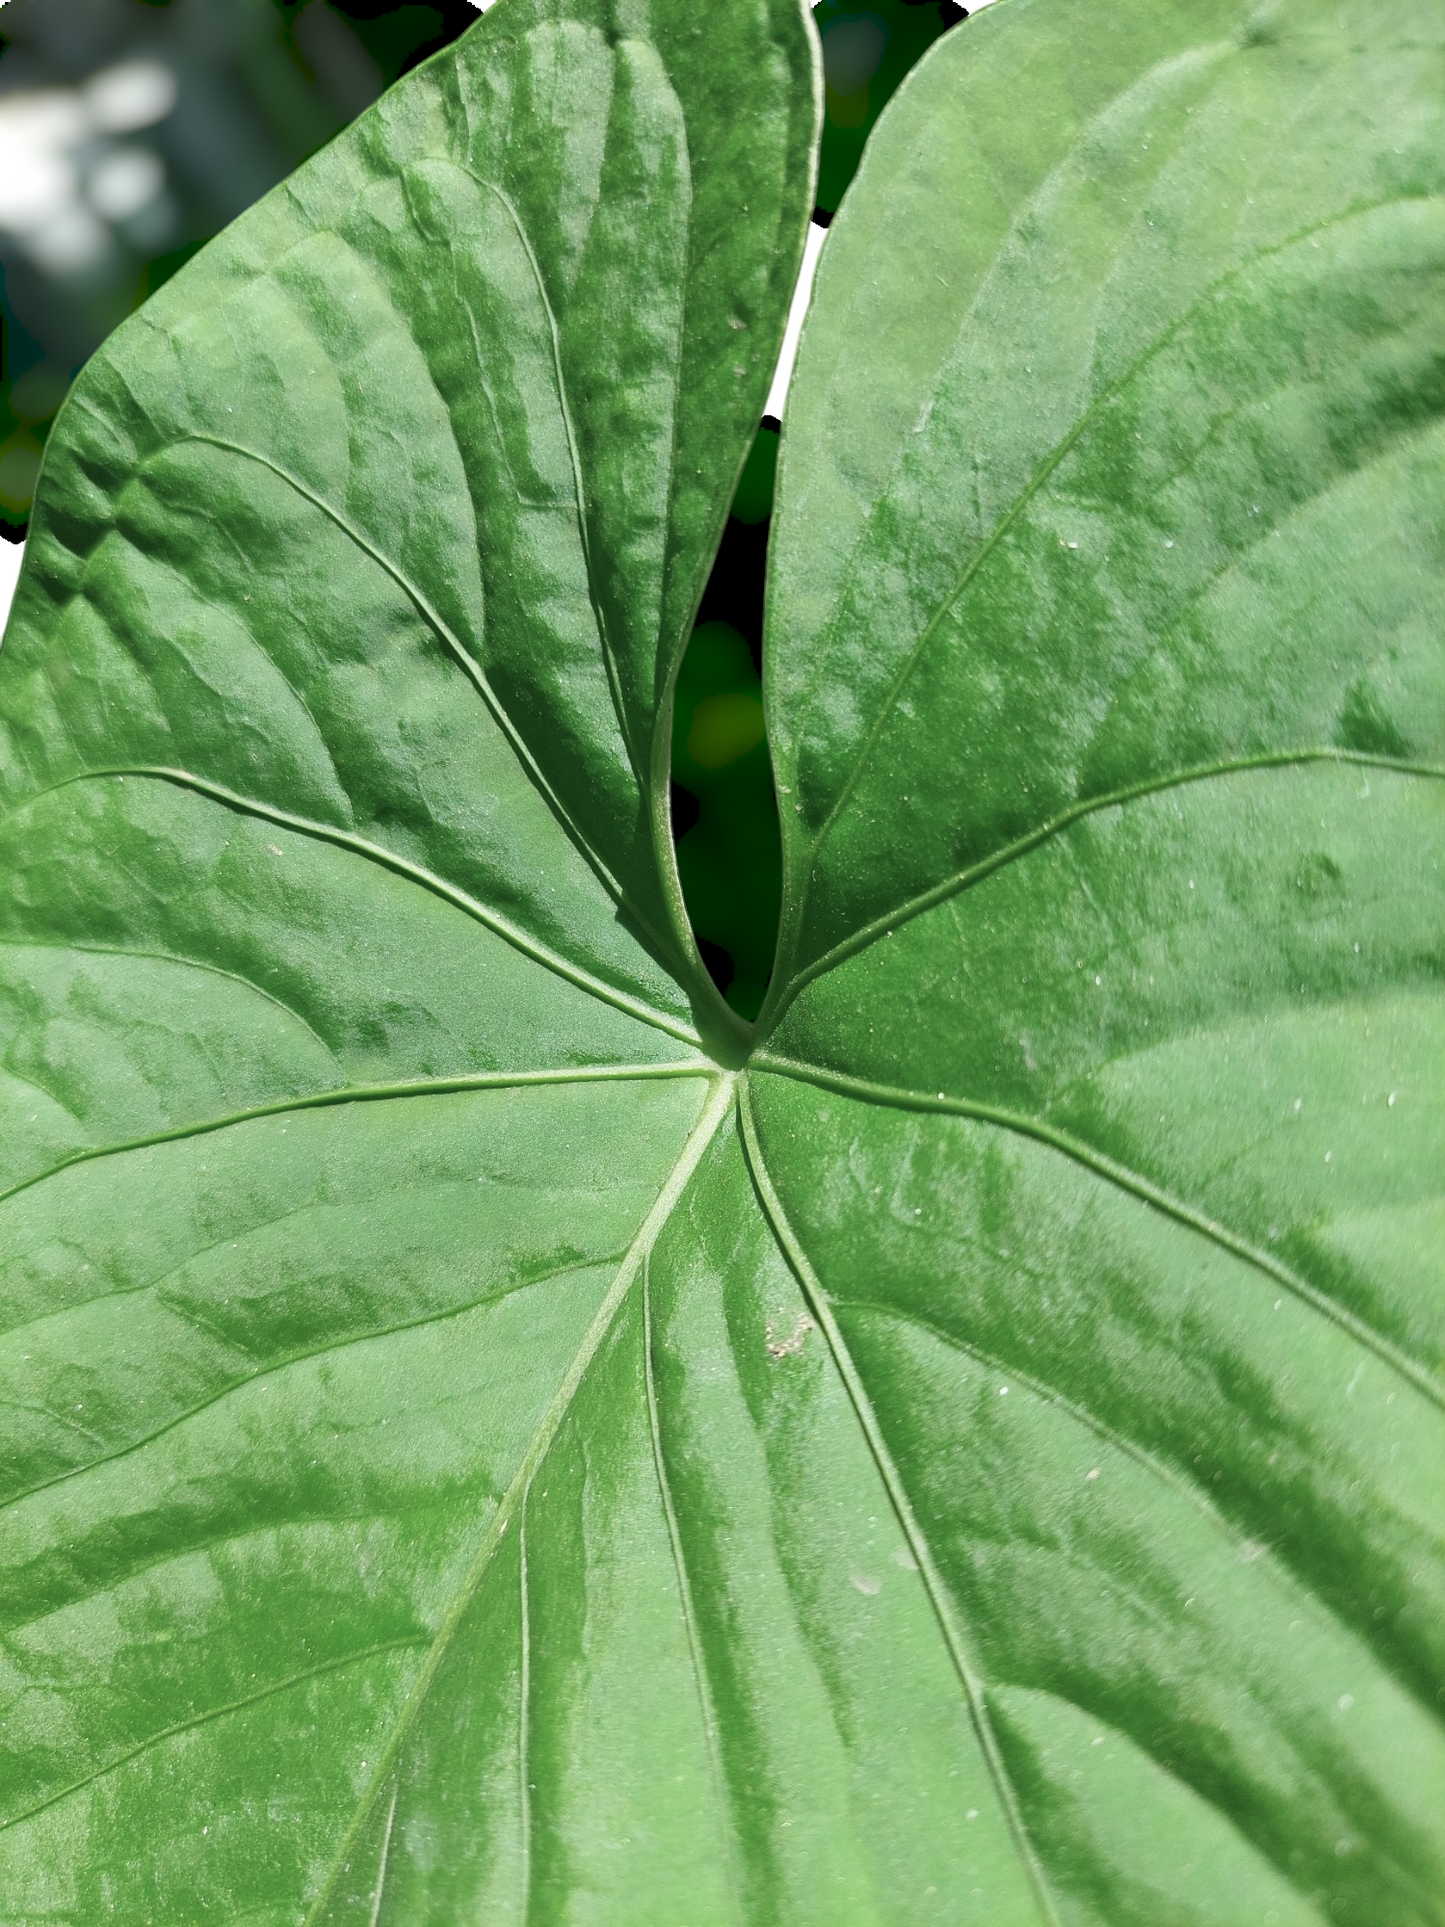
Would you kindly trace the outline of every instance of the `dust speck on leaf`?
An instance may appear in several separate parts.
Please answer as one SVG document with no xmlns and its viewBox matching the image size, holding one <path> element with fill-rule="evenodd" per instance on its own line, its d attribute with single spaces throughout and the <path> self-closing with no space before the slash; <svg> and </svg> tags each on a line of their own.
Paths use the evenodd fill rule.
<svg viewBox="0 0 1445 1927">
<path fill-rule="evenodd" d="M 778 1328 L 770 1319 L 765 1326 L 767 1351 L 775 1359 L 798 1354 L 803 1350 L 808 1334 L 817 1327 L 807 1313 L 799 1311 L 791 1331 L 785 1339 L 778 1336 Z"/>
</svg>

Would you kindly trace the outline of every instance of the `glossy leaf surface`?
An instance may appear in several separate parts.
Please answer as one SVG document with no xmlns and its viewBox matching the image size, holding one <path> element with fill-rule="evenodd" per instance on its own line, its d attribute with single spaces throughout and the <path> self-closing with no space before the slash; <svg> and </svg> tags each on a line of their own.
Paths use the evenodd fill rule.
<svg viewBox="0 0 1445 1927">
<path fill-rule="evenodd" d="M 765 665 L 785 849 L 780 970 L 752 1033 L 716 999 L 683 922 L 665 812 L 673 676 L 774 357 L 809 206 L 820 80 L 805 15 L 792 4 L 507 0 L 172 282 L 93 364 L 57 427 L 0 678 L 4 1469 L 0 1919 L 440 1927 L 466 1922 L 1053 1927 L 1418 1927 L 1443 1920 L 1445 1035 L 1443 28 L 1422 0 L 1114 2 L 1010 0 L 940 40 L 890 104 L 826 248 L 781 451 Z"/>
</svg>

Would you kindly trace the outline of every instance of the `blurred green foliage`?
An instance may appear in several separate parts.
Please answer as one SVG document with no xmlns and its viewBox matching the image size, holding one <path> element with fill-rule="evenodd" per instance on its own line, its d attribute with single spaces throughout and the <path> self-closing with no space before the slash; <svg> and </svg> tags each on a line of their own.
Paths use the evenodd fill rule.
<svg viewBox="0 0 1445 1927">
<path fill-rule="evenodd" d="M 733 1008 L 750 1020 L 758 1014 L 771 972 L 781 899 L 781 849 L 771 767 L 765 738 L 761 682 L 745 638 L 727 622 L 711 621 L 696 627 L 679 678 L 673 733 L 673 783 L 695 802 L 694 821 L 677 836 L 678 867 L 689 915 L 705 959 Z"/>
<path fill-rule="evenodd" d="M 964 17 L 964 10 L 948 0 L 878 0 L 862 9 L 843 4 L 843 0 L 818 0 L 813 14 L 822 39 L 825 76 L 825 119 L 819 166 L 817 206 L 827 217 L 835 213 L 860 161 L 868 135 L 886 103 L 911 68 L 948 27 Z"/>
</svg>

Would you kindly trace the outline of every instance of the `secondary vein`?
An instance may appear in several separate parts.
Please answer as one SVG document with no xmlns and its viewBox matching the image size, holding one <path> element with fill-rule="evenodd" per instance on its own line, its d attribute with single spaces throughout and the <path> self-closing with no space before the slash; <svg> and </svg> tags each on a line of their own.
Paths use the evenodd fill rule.
<svg viewBox="0 0 1445 1927">
<path fill-rule="evenodd" d="M 1047 453 L 972 556 L 958 572 L 951 587 L 904 656 L 834 804 L 811 844 L 814 860 L 833 829 L 886 722 L 929 643 L 1000 542 L 1098 418 L 1225 288 L 1238 282 L 1263 264 L 1280 258 L 1314 236 L 1407 199 L 1430 197 L 1392 196 L 1352 206 L 1293 232 L 1268 247 L 1257 249 L 1214 278 L 1095 396 L 1074 424 Z"/>
<path fill-rule="evenodd" d="M 256 450 L 222 437 L 194 430 L 178 440 L 206 444 L 255 462 L 271 472 L 330 520 L 398 585 L 477 691 L 527 775 L 619 906 L 627 901 L 622 885 L 611 873 L 556 794 L 479 664 L 415 583 L 349 519 L 286 467 Z"/>
<path fill-rule="evenodd" d="M 24 1811 L 0 1823 L 0 1833 L 24 1823 L 104 1777 L 119 1770 L 135 1758 L 167 1740 L 257 1704 L 304 1682 L 391 1651 L 412 1649 L 424 1643 L 421 1635 L 392 1639 L 325 1662 L 270 1684 L 257 1692 L 180 1721 L 153 1734 L 90 1773 L 74 1781 Z"/>
<path fill-rule="evenodd" d="M 581 457 L 569 402 L 561 355 L 560 332 L 537 256 L 517 208 L 501 187 L 490 181 L 479 181 L 505 208 L 527 258 L 549 329 L 557 394 L 572 470 L 578 536 L 590 603 L 618 728 L 635 777 L 640 786 L 647 780 L 634 747 L 616 659 L 603 610 L 597 596 L 586 513 Z"/>
<path fill-rule="evenodd" d="M 716 1714 L 703 1655 L 703 1645 L 683 1548 L 681 1531 L 665 1463 L 653 1357 L 650 1252 L 642 1269 L 643 1348 L 644 1376 L 654 1468 L 665 1518 L 701 1719 L 703 1723 L 714 1795 L 721 1816 L 730 1811 L 727 1782 L 720 1751 Z M 724 1855 L 734 1909 L 739 1909 L 731 1839 L 724 1841 Z"/>
<path fill-rule="evenodd" d="M 229 1379 L 152 1430 L 110 1451 L 98 1451 L 95 1456 L 36 1484 L 13 1493 L 0 1504 L 0 1516 L 43 1493 L 112 1464 L 148 1447 L 233 1395 L 296 1366 L 336 1354 L 360 1344 L 387 1339 L 465 1316 L 486 1306 L 499 1305 L 524 1291 L 602 1267 L 607 1261 L 603 1257 L 586 1264 L 573 1265 L 516 1280 L 476 1298 L 388 1325 L 376 1326 L 296 1351 Z M 84 1301 L 82 1309 L 92 1304 L 112 1302 L 116 1294 L 108 1294 L 104 1299 Z M 4 1626 L 7 1635 L 22 1629 L 26 1621 Z M 4 1334 L 8 1338 L 27 1328 L 21 1325 Z M 51 1411 L 37 1408 L 46 1417 L 54 1417 Z M 67 1316 L 70 1307 L 53 1316 Z"/>
<path fill-rule="evenodd" d="M 69 941 L 55 941 L 24 936 L 0 936 L 0 949 L 10 948 L 52 951 L 61 954 L 89 955 L 157 962 L 185 970 L 194 970 L 214 975 L 238 985 L 269 1003 L 307 1032 L 340 1070 L 334 1051 L 300 1012 L 270 991 L 240 974 L 212 962 L 163 951 Z"/>
</svg>

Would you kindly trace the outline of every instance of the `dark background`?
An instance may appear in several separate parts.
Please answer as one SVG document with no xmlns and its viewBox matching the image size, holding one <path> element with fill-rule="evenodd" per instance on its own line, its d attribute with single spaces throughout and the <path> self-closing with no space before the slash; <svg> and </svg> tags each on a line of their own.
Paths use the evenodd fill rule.
<svg viewBox="0 0 1445 1927">
<path fill-rule="evenodd" d="M 0 114 L 47 96 L 75 115 L 96 96 L 95 78 L 137 62 L 171 77 L 175 102 L 144 125 L 84 127 L 63 149 L 74 190 L 68 211 L 43 230 L 0 229 L 0 538 L 23 539 L 45 436 L 74 376 L 110 331 L 209 239 L 340 130 L 401 75 L 464 32 L 479 16 L 464 0 L 12 0 L 0 13 Z M 778 422 L 767 418 L 760 430 L 733 505 L 679 684 L 674 736 L 673 815 L 684 892 L 704 959 L 730 1003 L 745 1017 L 756 1016 L 771 971 L 781 885 L 778 819 L 761 709 L 762 611 Z M 814 220 L 826 227 L 843 198 L 881 108 L 917 59 L 965 13 L 953 0 L 872 0 L 864 7 L 819 0 L 813 10 L 823 46 L 827 104 Z"/>
</svg>

